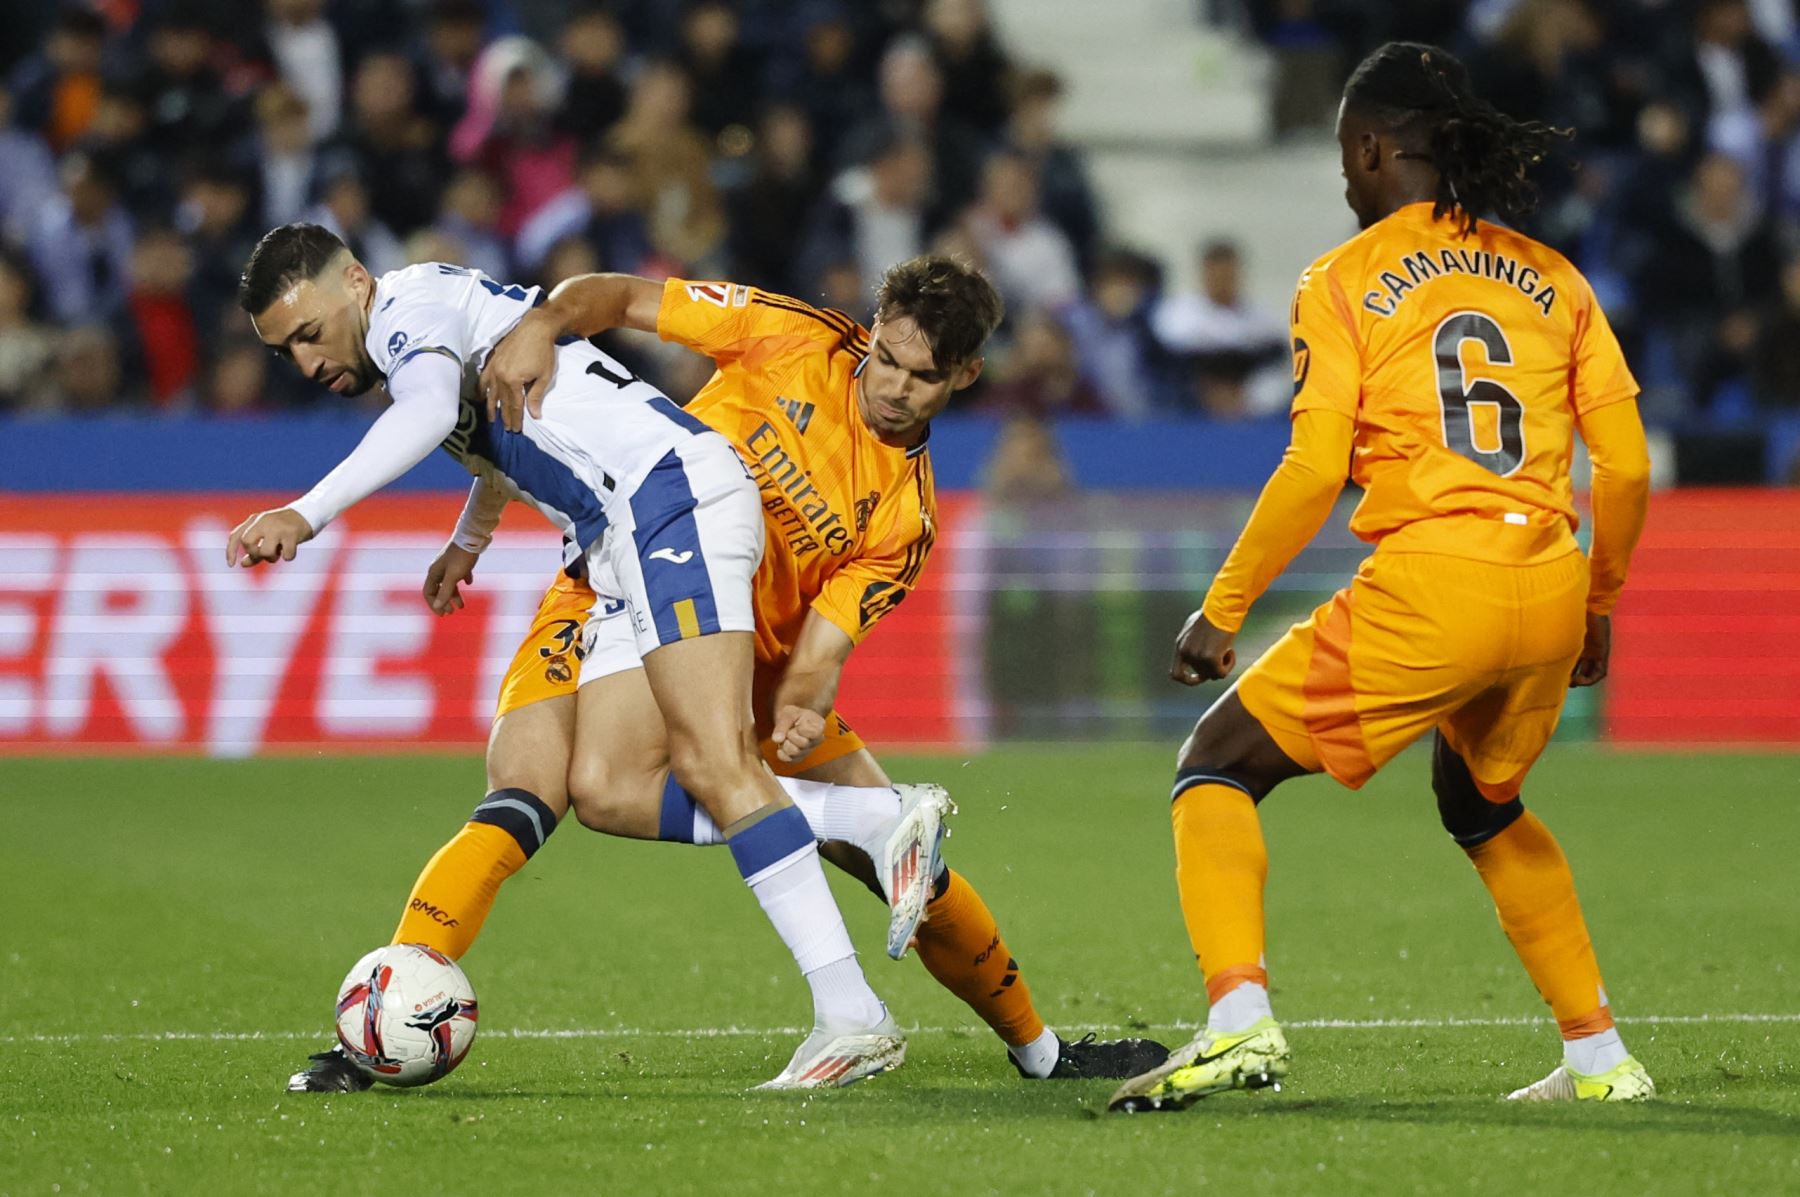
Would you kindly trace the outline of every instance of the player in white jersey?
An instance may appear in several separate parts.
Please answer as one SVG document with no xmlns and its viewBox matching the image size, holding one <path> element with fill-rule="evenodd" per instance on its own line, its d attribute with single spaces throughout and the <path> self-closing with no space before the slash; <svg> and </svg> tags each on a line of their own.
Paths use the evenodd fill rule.
<svg viewBox="0 0 1800 1197">
<path fill-rule="evenodd" d="M 226 550 L 230 566 L 289 559 L 334 517 L 400 476 L 441 444 L 476 477 L 458 534 L 493 522 L 476 518 L 516 497 L 537 507 L 585 553 L 597 592 L 625 600 L 648 682 L 668 729 L 671 767 L 724 832 L 737 865 L 813 989 L 815 1029 L 782 1077 L 816 1075 L 838 1085 L 897 1066 L 904 1057 L 904 1038 L 864 977 L 822 872 L 812 830 L 759 758 L 750 713 L 754 621 L 750 587 L 762 553 L 763 522 L 758 491 L 729 443 L 601 351 L 579 340 L 559 346 L 557 382 L 546 395 L 542 416 L 515 433 L 489 421 L 475 385 L 485 355 L 539 299 L 538 289 L 505 286 L 464 268 L 427 263 L 373 278 L 339 238 L 317 225 L 292 223 L 267 233 L 246 264 L 237 298 L 265 344 L 336 394 L 359 394 L 383 382 L 392 401 L 346 460 L 294 505 L 253 515 L 232 531 Z M 501 785 L 482 802 L 496 824 L 535 828 L 539 843 L 556 816 L 523 786 Z M 577 698 L 575 740 L 600 733 L 608 712 Z"/>
</svg>

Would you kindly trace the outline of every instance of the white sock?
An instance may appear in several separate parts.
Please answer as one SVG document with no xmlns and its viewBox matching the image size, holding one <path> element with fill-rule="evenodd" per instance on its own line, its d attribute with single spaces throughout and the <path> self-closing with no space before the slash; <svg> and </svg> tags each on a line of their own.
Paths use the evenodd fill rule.
<svg viewBox="0 0 1800 1197">
<path fill-rule="evenodd" d="M 890 787 L 855 787 L 781 777 L 776 780 L 805 817 L 817 841 L 835 840 L 855 844 L 878 862 L 881 851 L 899 815 L 901 804 L 898 794 Z M 702 847 L 725 843 L 724 837 L 704 808 L 694 805 L 691 842 Z"/>
<path fill-rule="evenodd" d="M 713 846 L 725 843 L 725 837 L 707 812 L 696 803 L 693 812 L 691 843 L 697 846 Z"/>
<path fill-rule="evenodd" d="M 815 1025 L 837 1029 L 865 1028 L 880 1022 L 885 1015 L 885 1007 L 866 981 L 821 866 L 816 844 L 810 842 L 745 879 L 771 922 L 788 947 L 812 991 Z"/>
<path fill-rule="evenodd" d="M 1048 1079 L 1060 1055 L 1060 1039 L 1051 1028 L 1046 1027 L 1040 1035 L 1029 1043 L 1018 1046 L 1008 1046 L 1009 1053 L 1026 1075 L 1036 1079 Z"/>
<path fill-rule="evenodd" d="M 1615 1026 L 1600 1033 L 1564 1042 L 1564 1060 L 1571 1070 L 1586 1076 L 1596 1076 L 1616 1068 L 1626 1060 L 1628 1053 Z"/>
<path fill-rule="evenodd" d="M 783 789 L 801 810 L 818 840 L 846 842 L 859 847 L 879 864 L 881 851 L 899 816 L 901 803 L 898 793 L 890 787 L 856 787 L 788 778 L 777 778 Z"/>
<path fill-rule="evenodd" d="M 1246 1030 L 1262 1018 L 1273 1017 L 1268 992 L 1265 987 L 1254 982 L 1247 981 L 1236 986 L 1210 1007 L 1207 1018 L 1207 1030 L 1214 1034 L 1236 1034 Z"/>
</svg>

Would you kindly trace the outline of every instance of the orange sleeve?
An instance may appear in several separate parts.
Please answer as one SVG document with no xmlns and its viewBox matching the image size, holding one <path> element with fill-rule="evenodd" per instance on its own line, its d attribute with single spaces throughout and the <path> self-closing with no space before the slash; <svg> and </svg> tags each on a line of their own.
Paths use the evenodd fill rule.
<svg viewBox="0 0 1800 1197">
<path fill-rule="evenodd" d="M 846 563 L 828 579 L 810 607 L 849 636 L 853 643 L 860 643 L 880 619 L 897 606 L 916 585 L 935 539 L 935 519 L 927 506 L 923 505 L 898 517 L 870 551 Z"/>
<path fill-rule="evenodd" d="M 1588 611 L 1594 614 L 1611 614 L 1622 589 L 1631 555 L 1642 532 L 1647 514 L 1650 467 L 1645 433 L 1635 403 L 1614 402 L 1579 415 L 1579 430 L 1593 462 L 1592 500 L 1593 514 Z"/>
<path fill-rule="evenodd" d="M 1582 279 L 1579 293 L 1583 303 L 1578 312 L 1572 366 L 1571 393 L 1578 417 L 1604 406 L 1637 397 L 1640 388 L 1629 369 L 1618 341 L 1590 286 Z"/>
<path fill-rule="evenodd" d="M 722 363 L 743 358 L 759 348 L 775 354 L 787 349 L 848 340 L 861 330 L 849 316 L 752 287 L 724 282 L 706 282 L 672 278 L 666 281 L 656 323 L 659 338 L 688 347 Z"/>
<path fill-rule="evenodd" d="M 1210 586 L 1203 605 L 1204 617 L 1217 628 L 1234 633 L 1239 630 L 1251 606 L 1325 523 L 1347 478 L 1354 437 L 1354 422 L 1335 412 L 1309 409 L 1295 414 L 1292 439 L 1281 463 L 1264 488 L 1246 526 Z"/>
<path fill-rule="evenodd" d="M 1293 414 L 1313 410 L 1329 410 L 1354 420 L 1360 403 L 1362 360 L 1354 312 L 1329 263 L 1321 261 L 1303 273 L 1296 289 L 1291 318 L 1294 384 Z"/>
</svg>

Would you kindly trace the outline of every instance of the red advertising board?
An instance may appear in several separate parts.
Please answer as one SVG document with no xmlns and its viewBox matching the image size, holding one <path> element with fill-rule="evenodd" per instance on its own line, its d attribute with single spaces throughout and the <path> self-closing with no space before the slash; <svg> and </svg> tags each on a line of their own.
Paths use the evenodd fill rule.
<svg viewBox="0 0 1800 1197">
<path fill-rule="evenodd" d="M 302 549 L 297 561 L 249 570 L 227 568 L 223 550 L 230 527 L 251 511 L 285 501 L 283 495 L 0 497 L 0 750 L 53 753 L 71 748 L 246 755 L 270 749 L 473 748 L 484 741 L 500 679 L 559 560 L 558 538 L 530 512 L 516 508 L 481 562 L 467 609 L 440 620 L 425 607 L 419 593 L 427 565 L 442 545 L 460 504 L 454 496 L 380 496 L 359 506 Z M 853 659 L 839 706 L 872 743 L 953 745 L 965 739 L 957 620 L 944 563 L 955 556 L 958 504 L 952 499 L 941 514 L 944 531 L 920 589 L 888 618 Z"/>
<path fill-rule="evenodd" d="M 1604 698 L 1608 739 L 1633 745 L 1800 743 L 1800 492 L 1769 490 L 1686 490 L 1657 494 L 1615 620 L 1614 656 Z"/>
</svg>

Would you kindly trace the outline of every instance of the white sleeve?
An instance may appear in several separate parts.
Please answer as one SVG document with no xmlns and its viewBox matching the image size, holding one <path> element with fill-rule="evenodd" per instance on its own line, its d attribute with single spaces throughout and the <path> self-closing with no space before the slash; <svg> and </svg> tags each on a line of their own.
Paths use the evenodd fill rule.
<svg viewBox="0 0 1800 1197">
<path fill-rule="evenodd" d="M 507 494 L 490 484 L 485 476 L 477 478 L 472 487 L 451 539 L 451 543 L 471 553 L 480 554 L 488 547 L 509 499 Z"/>
<path fill-rule="evenodd" d="M 348 508 L 394 481 L 438 447 L 456 428 L 463 372 L 460 363 L 443 353 L 421 353 L 407 361 L 387 382 L 392 403 L 369 429 L 351 454 L 303 497 L 289 505 L 308 522 L 315 534 Z"/>
</svg>

